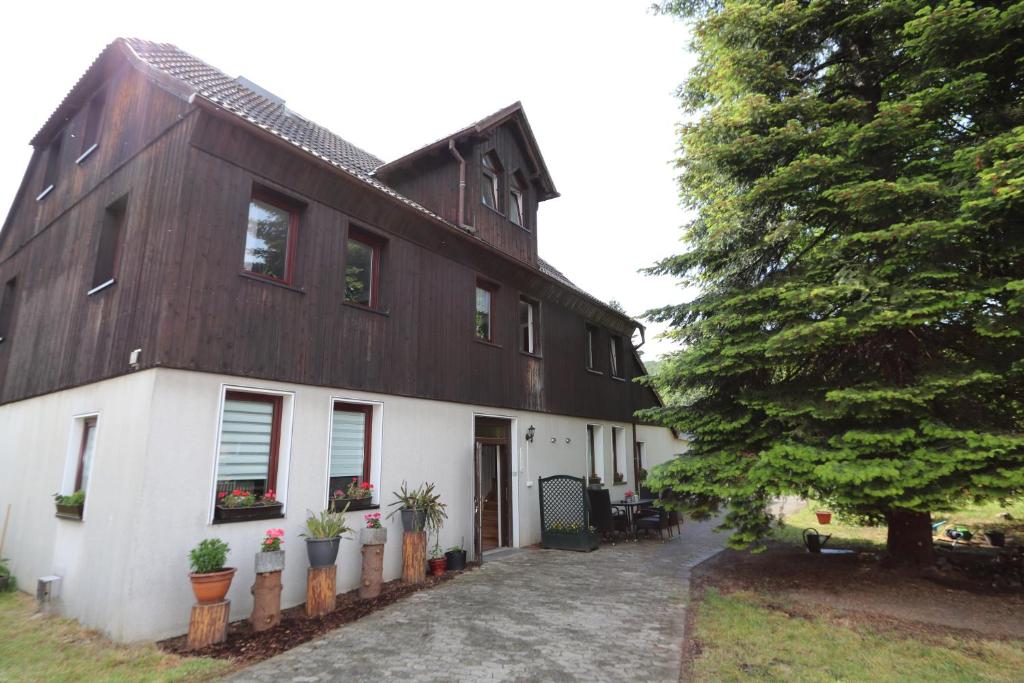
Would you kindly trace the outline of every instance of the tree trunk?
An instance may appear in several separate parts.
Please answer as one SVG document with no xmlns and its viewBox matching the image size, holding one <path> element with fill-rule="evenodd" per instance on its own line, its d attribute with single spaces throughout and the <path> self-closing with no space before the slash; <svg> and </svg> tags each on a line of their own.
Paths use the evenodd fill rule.
<svg viewBox="0 0 1024 683">
<path fill-rule="evenodd" d="M 416 584 L 424 582 L 426 578 L 425 566 L 426 560 L 426 531 L 418 532 L 404 532 L 403 537 L 403 582 L 407 584 Z"/>
<path fill-rule="evenodd" d="M 381 593 L 382 585 L 383 551 L 384 546 L 380 544 L 362 545 L 362 581 L 358 590 L 358 594 L 361 599 L 369 599 L 378 597 Z"/>
<path fill-rule="evenodd" d="M 187 649 L 196 650 L 215 644 L 224 642 L 227 638 L 227 631 L 230 608 L 230 600 L 226 600 L 211 604 L 195 604 L 192 608 L 187 639 Z"/>
<path fill-rule="evenodd" d="M 888 558 L 891 563 L 898 565 L 920 567 L 932 565 L 934 561 L 932 539 L 931 514 L 897 509 L 892 509 L 886 515 L 888 523 L 887 544 Z"/>
<path fill-rule="evenodd" d="M 305 610 L 306 616 L 311 618 L 323 616 L 333 611 L 336 607 L 336 576 L 337 566 L 333 564 L 325 567 L 309 567 L 307 575 L 307 597 Z"/>
<path fill-rule="evenodd" d="M 250 622 L 255 632 L 264 631 L 278 625 L 281 621 L 280 598 L 282 589 L 281 576 L 281 571 L 257 573 L 254 584 L 251 590 L 254 597 L 253 610 L 250 617 Z"/>
</svg>

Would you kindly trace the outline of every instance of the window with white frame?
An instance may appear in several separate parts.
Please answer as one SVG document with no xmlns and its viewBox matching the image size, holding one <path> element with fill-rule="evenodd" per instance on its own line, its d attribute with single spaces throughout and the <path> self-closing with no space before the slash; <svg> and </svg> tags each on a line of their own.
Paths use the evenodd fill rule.
<svg viewBox="0 0 1024 683">
<path fill-rule="evenodd" d="M 497 211 L 502 211 L 498 200 L 501 196 L 501 189 L 502 165 L 496 154 L 492 151 L 483 155 L 482 159 L 481 182 L 481 199 L 483 204 Z"/>
<path fill-rule="evenodd" d="M 612 452 L 613 474 L 615 484 L 622 484 L 626 482 L 625 442 L 625 429 L 621 427 L 612 427 Z"/>
<path fill-rule="evenodd" d="M 338 401 L 333 404 L 331 431 L 328 497 L 344 497 L 344 493 L 352 483 L 357 486 L 372 483 L 373 461 L 372 462 L 373 405 L 356 404 Z"/>
<path fill-rule="evenodd" d="M 539 336 L 539 303 L 524 297 L 520 297 L 519 310 L 520 342 L 520 350 L 528 354 L 539 355 L 540 351 Z"/>
<path fill-rule="evenodd" d="M 588 424 L 586 441 L 587 469 L 589 479 L 589 483 L 601 483 L 603 476 L 603 428 L 599 425 Z"/>
<path fill-rule="evenodd" d="M 93 414 L 73 418 L 71 433 L 64 478 L 61 488 L 61 495 L 67 495 L 81 491 L 85 492 L 88 486 L 94 459 L 99 415 Z"/>
<path fill-rule="evenodd" d="M 217 493 L 219 499 L 223 493 L 238 490 L 250 493 L 258 499 L 277 496 L 280 467 L 284 395 L 228 390 L 225 395 L 222 414 L 217 464 Z"/>
</svg>

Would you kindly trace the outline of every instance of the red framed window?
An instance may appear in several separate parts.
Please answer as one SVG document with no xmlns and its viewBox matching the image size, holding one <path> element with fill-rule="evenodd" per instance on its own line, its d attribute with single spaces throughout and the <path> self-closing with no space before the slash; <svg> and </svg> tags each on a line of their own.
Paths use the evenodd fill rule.
<svg viewBox="0 0 1024 683">
<path fill-rule="evenodd" d="M 344 492 L 350 483 L 354 482 L 358 484 L 371 481 L 372 449 L 372 424 L 373 406 L 369 405 L 335 402 L 332 417 L 328 498 L 338 491 Z"/>
<path fill-rule="evenodd" d="M 350 229 L 346 245 L 345 284 L 345 302 L 369 308 L 377 308 L 379 304 L 380 277 L 383 240 L 361 230 Z"/>
<path fill-rule="evenodd" d="M 477 282 L 475 293 L 475 314 L 474 325 L 476 338 L 486 341 L 493 341 L 493 306 L 496 287 L 488 283 Z"/>
<path fill-rule="evenodd" d="M 225 396 L 222 418 L 217 468 L 217 493 L 239 489 L 261 496 L 270 491 L 277 492 L 277 485 L 283 400 L 283 396 L 234 391 L 228 391 Z"/>
<path fill-rule="evenodd" d="M 262 189 L 255 189 L 250 200 L 244 257 L 244 270 L 254 275 L 290 284 L 293 278 L 295 247 L 299 217 L 299 209 L 283 197 Z"/>
</svg>

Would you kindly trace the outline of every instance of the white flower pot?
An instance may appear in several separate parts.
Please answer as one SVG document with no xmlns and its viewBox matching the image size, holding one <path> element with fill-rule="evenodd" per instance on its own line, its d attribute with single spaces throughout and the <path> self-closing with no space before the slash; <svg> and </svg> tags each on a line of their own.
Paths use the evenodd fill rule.
<svg viewBox="0 0 1024 683">
<path fill-rule="evenodd" d="M 362 545 L 380 545 L 385 544 L 387 537 L 387 528 L 382 527 L 378 529 L 370 528 L 363 528 L 361 531 L 361 539 Z"/>
<path fill-rule="evenodd" d="M 284 570 L 285 560 L 285 550 L 278 550 L 276 551 L 258 552 L 255 556 L 255 571 L 257 574 Z"/>
</svg>

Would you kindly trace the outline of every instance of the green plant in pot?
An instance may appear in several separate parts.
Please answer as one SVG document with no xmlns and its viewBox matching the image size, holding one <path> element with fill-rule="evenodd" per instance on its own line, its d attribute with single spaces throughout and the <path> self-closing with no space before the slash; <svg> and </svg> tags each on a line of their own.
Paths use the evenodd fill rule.
<svg viewBox="0 0 1024 683">
<path fill-rule="evenodd" d="M 56 516 L 69 519 L 82 519 L 85 497 L 84 490 L 78 490 L 73 493 L 65 495 L 59 494 L 54 494 L 54 498 L 56 506 Z"/>
<path fill-rule="evenodd" d="M 305 538 L 308 558 L 311 567 L 326 567 L 335 563 L 340 547 L 340 541 L 343 535 L 354 531 L 346 523 L 344 515 L 348 508 L 347 504 L 339 513 L 325 510 L 318 515 L 310 511 L 306 520 L 306 533 L 300 534 Z"/>
<path fill-rule="evenodd" d="M 189 575 L 193 591 L 198 602 L 202 604 L 209 604 L 221 602 L 229 590 L 236 568 L 224 567 L 230 547 L 222 539 L 215 538 L 202 541 L 188 553 L 192 571 Z"/>
<path fill-rule="evenodd" d="M 435 543 L 432 549 L 428 563 L 430 573 L 435 576 L 442 576 L 445 572 L 447 568 L 447 558 L 441 549 L 439 536 L 440 528 L 435 530 Z"/>
<path fill-rule="evenodd" d="M 440 495 L 434 492 L 435 487 L 434 483 L 425 483 L 416 489 L 408 490 L 407 482 L 403 481 L 399 491 L 393 493 L 396 499 L 389 507 L 396 507 L 388 516 L 389 519 L 400 512 L 404 530 L 408 532 L 415 532 L 440 529 L 447 517 L 446 506 L 440 499 Z"/>
<path fill-rule="evenodd" d="M 447 549 L 445 553 L 448 569 L 454 571 L 464 570 L 466 566 L 467 554 L 466 550 L 460 545 L 455 545 Z"/>
</svg>

